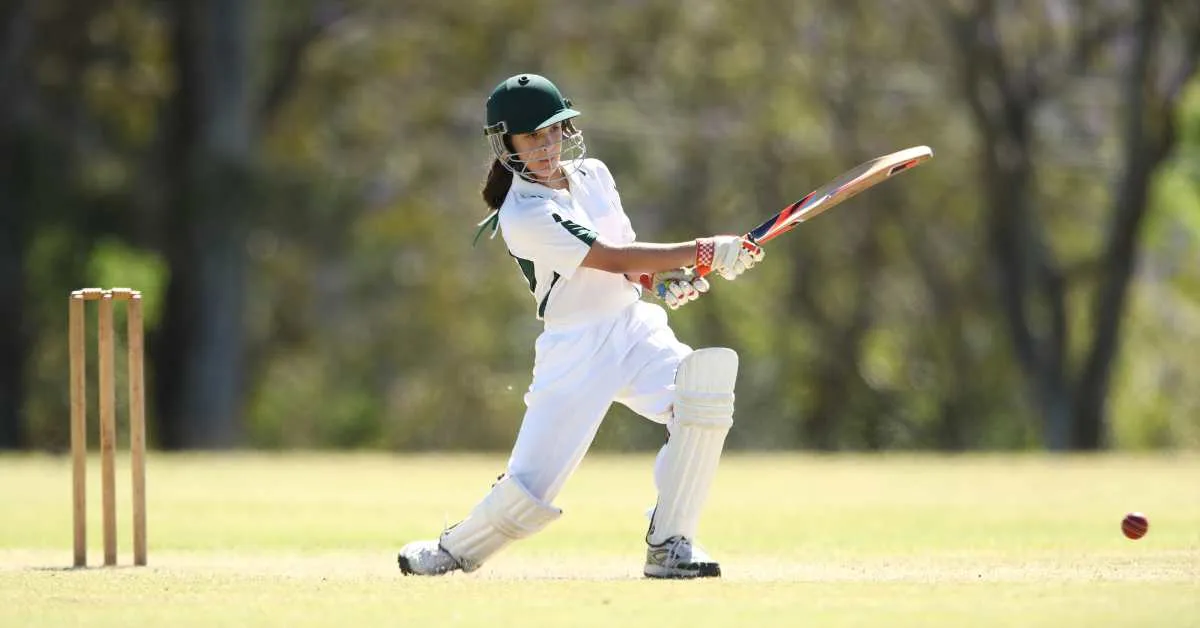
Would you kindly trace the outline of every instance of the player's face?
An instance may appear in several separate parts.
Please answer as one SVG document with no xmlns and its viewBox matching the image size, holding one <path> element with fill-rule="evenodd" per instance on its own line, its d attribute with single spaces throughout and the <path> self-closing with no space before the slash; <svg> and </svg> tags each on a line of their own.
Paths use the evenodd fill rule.
<svg viewBox="0 0 1200 628">
<path fill-rule="evenodd" d="M 518 158 L 526 164 L 526 170 L 537 179 L 544 180 L 555 176 L 560 164 L 563 134 L 561 122 L 527 134 L 512 134 L 512 142 Z"/>
</svg>

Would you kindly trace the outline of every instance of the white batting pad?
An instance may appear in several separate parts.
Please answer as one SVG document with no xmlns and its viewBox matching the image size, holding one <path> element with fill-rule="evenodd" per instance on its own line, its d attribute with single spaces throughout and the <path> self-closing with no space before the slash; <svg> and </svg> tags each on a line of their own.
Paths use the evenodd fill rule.
<svg viewBox="0 0 1200 628">
<path fill-rule="evenodd" d="M 733 423 L 734 391 L 738 367 L 738 354 L 729 348 L 704 348 L 687 355 L 680 363 L 676 376 L 676 398 L 670 423 L 670 437 L 664 449 L 659 498 L 647 537 L 649 543 L 658 544 L 673 536 L 682 536 L 694 539 L 699 517 L 707 498 L 715 474 L 726 436 Z"/>
<path fill-rule="evenodd" d="M 562 510 L 534 498 L 520 482 L 511 476 L 505 475 L 473 510 L 466 519 L 444 531 L 440 539 L 440 546 L 459 562 L 465 572 L 475 571 L 490 557 L 516 540 L 527 537 L 541 530 L 561 516 Z"/>
</svg>

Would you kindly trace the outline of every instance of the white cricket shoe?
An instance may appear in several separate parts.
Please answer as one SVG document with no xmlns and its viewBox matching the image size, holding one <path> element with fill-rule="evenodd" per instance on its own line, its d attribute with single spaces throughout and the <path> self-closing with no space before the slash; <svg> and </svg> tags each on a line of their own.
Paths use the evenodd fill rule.
<svg viewBox="0 0 1200 628">
<path fill-rule="evenodd" d="M 711 557 L 701 548 L 685 537 L 681 536 L 674 536 L 657 545 L 648 545 L 646 564 L 644 568 L 644 576 L 652 578 L 688 578 L 717 577 L 721 575 L 719 563 Z"/>
<path fill-rule="evenodd" d="M 417 541 L 406 544 L 400 551 L 398 557 L 399 568 L 404 575 L 414 575 L 433 576 L 446 574 L 463 568 L 460 563 L 441 547 L 438 541 Z"/>
</svg>

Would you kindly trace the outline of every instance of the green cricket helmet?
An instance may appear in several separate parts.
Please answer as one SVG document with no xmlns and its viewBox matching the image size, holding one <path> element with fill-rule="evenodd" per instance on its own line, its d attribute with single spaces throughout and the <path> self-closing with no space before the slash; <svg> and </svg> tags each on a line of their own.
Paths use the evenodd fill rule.
<svg viewBox="0 0 1200 628">
<path fill-rule="evenodd" d="M 559 180 L 581 165 L 586 151 L 581 131 L 576 128 L 571 120 L 580 114 L 551 81 L 540 75 L 526 73 L 508 77 L 494 88 L 486 103 L 486 122 L 484 133 L 490 141 L 494 154 L 505 167 L 525 177 L 525 166 L 519 155 L 513 152 L 508 135 L 530 133 L 563 122 L 563 138 L 558 147 L 563 176 L 542 180 L 547 182 Z"/>
</svg>

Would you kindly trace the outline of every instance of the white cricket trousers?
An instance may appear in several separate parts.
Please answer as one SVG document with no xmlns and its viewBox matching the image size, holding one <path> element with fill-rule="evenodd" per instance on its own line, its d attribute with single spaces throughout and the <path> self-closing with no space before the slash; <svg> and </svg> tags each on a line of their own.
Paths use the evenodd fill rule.
<svg viewBox="0 0 1200 628">
<path fill-rule="evenodd" d="M 532 382 L 525 397 L 527 409 L 507 466 L 507 473 L 517 479 L 535 498 L 551 504 L 585 456 L 605 415 L 615 400 L 642 416 L 664 425 L 668 422 L 674 397 L 674 379 L 679 362 L 693 350 L 678 340 L 669 326 L 664 308 L 640 300 L 605 321 L 562 329 L 547 329 L 537 338 Z M 656 483 L 660 464 L 656 464 Z"/>
</svg>

